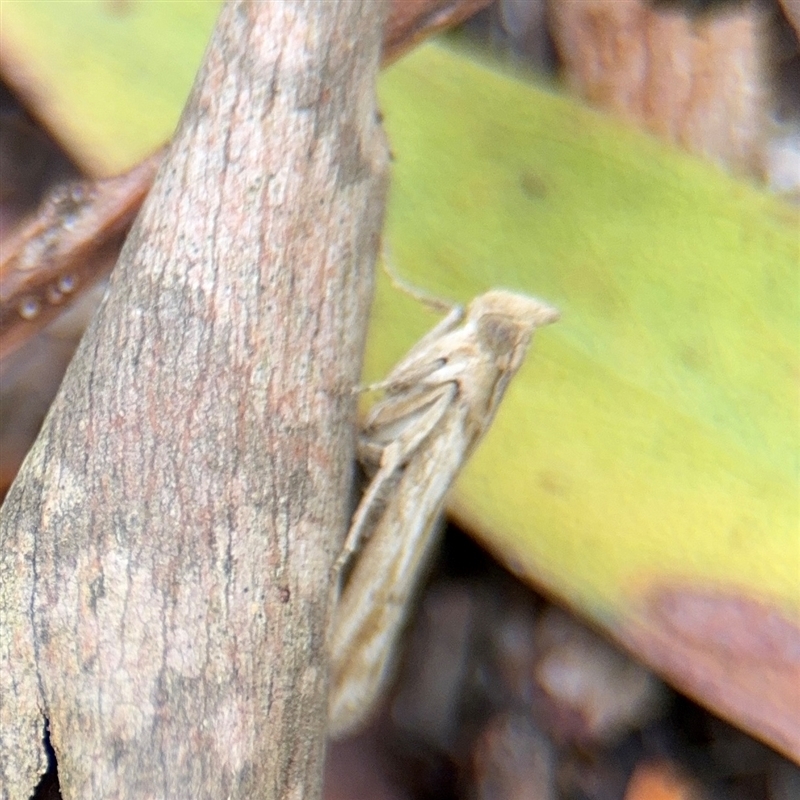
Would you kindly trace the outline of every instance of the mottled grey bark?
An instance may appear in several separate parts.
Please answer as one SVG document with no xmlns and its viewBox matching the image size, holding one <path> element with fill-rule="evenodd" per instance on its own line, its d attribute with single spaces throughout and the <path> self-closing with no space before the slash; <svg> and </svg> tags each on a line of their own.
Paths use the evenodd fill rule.
<svg viewBox="0 0 800 800">
<path fill-rule="evenodd" d="M 65 798 L 308 798 L 319 794 L 324 748 L 326 663 L 324 647 L 330 565 L 346 528 L 354 404 L 385 191 L 387 155 L 373 99 L 383 18 L 382 4 L 372 0 L 236 2 L 226 4 L 171 149 L 113 274 L 109 294 L 81 344 L 36 444 L 9 495 L 0 518 L 0 796 L 26 798 L 44 766 L 42 738 L 47 717 Z"/>
</svg>

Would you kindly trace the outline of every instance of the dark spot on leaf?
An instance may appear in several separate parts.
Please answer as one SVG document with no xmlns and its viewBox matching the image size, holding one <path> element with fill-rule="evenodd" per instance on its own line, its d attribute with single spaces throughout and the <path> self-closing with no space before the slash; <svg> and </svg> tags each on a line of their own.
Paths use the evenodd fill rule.
<svg viewBox="0 0 800 800">
<path fill-rule="evenodd" d="M 688 368 L 694 371 L 699 371 L 707 366 L 708 360 L 705 352 L 700 347 L 690 345 L 683 348 L 680 355 L 682 363 Z"/>
<path fill-rule="evenodd" d="M 564 476 L 551 470 L 541 470 L 538 477 L 540 487 L 549 494 L 557 496 L 567 496 L 569 492 L 569 486 L 567 481 Z"/>
<path fill-rule="evenodd" d="M 547 188 L 542 178 L 534 173 L 528 172 L 523 172 L 520 176 L 520 187 L 524 195 L 529 198 L 539 200 L 544 199 L 547 195 Z"/>
</svg>

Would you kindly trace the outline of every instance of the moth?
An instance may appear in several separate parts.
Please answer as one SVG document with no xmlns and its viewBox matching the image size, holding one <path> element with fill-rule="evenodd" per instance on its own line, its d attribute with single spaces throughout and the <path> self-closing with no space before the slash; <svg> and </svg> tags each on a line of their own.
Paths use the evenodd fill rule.
<svg viewBox="0 0 800 800">
<path fill-rule="evenodd" d="M 393 671 L 395 647 L 405 624 L 409 601 L 435 541 L 436 524 L 448 490 L 493 419 L 509 383 L 522 364 L 536 328 L 557 320 L 559 312 L 535 298 L 499 289 L 478 296 L 466 308 L 454 306 L 444 319 L 420 340 L 377 387 L 385 393 L 370 412 L 357 438 L 357 456 L 371 480 L 356 510 L 334 573 L 344 576 L 329 635 L 330 664 L 329 735 L 335 739 L 354 731 L 369 719 Z"/>
</svg>

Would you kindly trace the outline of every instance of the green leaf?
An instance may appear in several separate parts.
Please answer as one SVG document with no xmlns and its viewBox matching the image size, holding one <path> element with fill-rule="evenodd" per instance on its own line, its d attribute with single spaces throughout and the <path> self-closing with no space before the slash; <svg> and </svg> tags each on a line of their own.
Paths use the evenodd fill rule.
<svg viewBox="0 0 800 800">
<path fill-rule="evenodd" d="M 6 75 L 76 161 L 92 173 L 106 175 L 122 172 L 161 146 L 172 134 L 187 97 L 220 6 L 219 0 L 196 2 L 152 2 L 141 0 L 3 0 L 0 10 L 0 43 Z"/>
<path fill-rule="evenodd" d="M 388 72 L 381 83 L 382 108 L 395 159 L 388 225 L 391 258 L 407 278 L 442 296 L 464 300 L 494 285 L 525 290 L 559 306 L 563 320 L 538 334 L 527 367 L 514 387 L 491 435 L 459 487 L 456 504 L 472 525 L 497 530 L 538 575 L 558 574 L 561 593 L 606 611 L 644 571 L 676 569 L 685 575 L 758 583 L 792 609 L 798 597 L 797 399 L 798 335 L 798 239 L 789 208 L 701 163 L 566 100 L 495 73 L 441 48 L 425 47 Z M 400 338 L 424 312 L 383 287 L 371 341 L 369 378 L 383 372 L 423 328 L 419 325 Z"/>
<path fill-rule="evenodd" d="M 489 69 L 440 47 L 427 45 L 389 70 L 381 80 L 381 104 L 395 159 L 387 225 L 391 260 L 406 279 L 435 294 L 463 301 L 495 285 L 526 291 L 560 307 L 563 320 L 539 332 L 525 367 L 512 386 L 496 421 L 457 485 L 451 505 L 458 519 L 515 571 L 599 621 L 681 685 L 784 748 L 798 723 L 787 722 L 776 734 L 770 702 L 787 707 L 789 695 L 767 696 L 765 669 L 800 677 L 794 647 L 763 639 L 737 643 L 711 641 L 714 633 L 736 636 L 737 620 L 780 617 L 800 643 L 800 509 L 798 503 L 800 293 L 797 286 L 800 251 L 797 211 L 707 165 L 568 100 Z M 431 316 L 382 281 L 370 338 L 367 380 L 376 379 L 431 323 Z M 752 682 L 739 687 L 763 704 L 754 716 L 720 684 L 732 651 L 748 660 Z M 653 642 L 671 625 L 686 628 L 686 664 L 675 666 Z"/>
</svg>

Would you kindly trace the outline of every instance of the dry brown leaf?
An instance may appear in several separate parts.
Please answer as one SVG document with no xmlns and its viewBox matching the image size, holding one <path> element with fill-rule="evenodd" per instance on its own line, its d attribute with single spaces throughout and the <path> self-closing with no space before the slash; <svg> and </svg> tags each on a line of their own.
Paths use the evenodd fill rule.
<svg viewBox="0 0 800 800">
<path fill-rule="evenodd" d="M 642 763 L 636 768 L 627 786 L 624 800 L 700 800 L 701 794 L 695 785 L 686 777 L 679 772 L 675 766 L 666 762 Z"/>
<path fill-rule="evenodd" d="M 41 206 L 35 217 L 4 244 L 0 270 L 0 362 L 4 362 L 11 353 L 60 314 L 64 306 L 109 271 L 145 196 L 149 190 L 161 159 L 160 151 L 124 175 L 103 180 L 75 182 L 55 189 Z"/>
<path fill-rule="evenodd" d="M 475 784 L 474 797 L 478 800 L 552 800 L 556 797 L 555 784 L 555 753 L 551 744 L 532 724 L 526 716 L 509 713 L 498 715 L 487 724 L 475 743 L 472 760 Z"/>
<path fill-rule="evenodd" d="M 750 172 L 759 171 L 770 102 L 765 75 L 765 58 L 762 52 L 763 14 L 753 2 L 693 19 L 680 9 L 652 8 L 645 0 L 551 0 L 552 31 L 564 66 L 565 78 L 575 91 L 593 103 L 641 125 L 652 132 L 714 162 Z"/>
<path fill-rule="evenodd" d="M 800 0 L 779 0 L 787 19 L 792 25 L 798 36 L 800 36 Z"/>
</svg>

